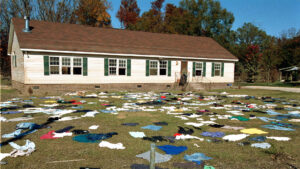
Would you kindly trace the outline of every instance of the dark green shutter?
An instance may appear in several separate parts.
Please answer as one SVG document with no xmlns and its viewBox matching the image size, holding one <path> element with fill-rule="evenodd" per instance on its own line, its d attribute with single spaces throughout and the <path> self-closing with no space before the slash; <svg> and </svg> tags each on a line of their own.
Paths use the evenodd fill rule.
<svg viewBox="0 0 300 169">
<path fill-rule="evenodd" d="M 87 57 L 84 57 L 83 60 L 83 76 L 87 76 L 88 74 L 88 66 Z"/>
<path fill-rule="evenodd" d="M 196 75 L 196 71 L 195 64 L 197 63 L 193 62 L 193 75 L 192 73 L 193 77 Z"/>
<path fill-rule="evenodd" d="M 127 76 L 131 76 L 131 59 L 127 59 Z"/>
<path fill-rule="evenodd" d="M 215 69 L 214 66 L 216 64 L 212 63 L 212 69 L 211 76 L 214 77 L 214 72 L 215 74 L 214 69 Z"/>
<path fill-rule="evenodd" d="M 44 56 L 44 75 L 49 75 L 49 56 Z"/>
<path fill-rule="evenodd" d="M 221 72 L 221 76 L 224 77 L 224 62 L 222 62 Z"/>
<path fill-rule="evenodd" d="M 203 62 L 203 77 L 207 76 L 206 75 L 206 62 Z"/>
<path fill-rule="evenodd" d="M 104 75 L 107 76 L 108 76 L 108 58 L 105 58 L 104 61 L 105 62 L 104 65 Z"/>
<path fill-rule="evenodd" d="M 171 62 L 172 61 L 168 60 L 168 76 L 171 76 Z"/>
<path fill-rule="evenodd" d="M 149 76 L 149 60 L 146 60 L 146 76 Z"/>
</svg>

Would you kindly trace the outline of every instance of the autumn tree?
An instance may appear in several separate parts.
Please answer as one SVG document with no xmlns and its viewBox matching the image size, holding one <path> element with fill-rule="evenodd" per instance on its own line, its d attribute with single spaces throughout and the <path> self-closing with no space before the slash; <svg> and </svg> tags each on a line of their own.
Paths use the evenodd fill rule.
<svg viewBox="0 0 300 169">
<path fill-rule="evenodd" d="M 120 8 L 117 14 L 117 17 L 121 23 L 122 27 L 125 27 L 126 30 L 130 25 L 134 25 L 137 21 L 139 17 L 140 11 L 140 9 L 137 4 L 136 0 L 122 0 L 121 3 Z"/>
<path fill-rule="evenodd" d="M 95 26 L 100 27 L 110 27 L 111 25 L 111 17 L 107 11 L 108 10 L 111 8 L 110 5 L 107 0 L 80 0 L 79 3 L 78 7 L 75 12 L 76 14 L 77 20 L 80 24 L 87 25 Z"/>
</svg>

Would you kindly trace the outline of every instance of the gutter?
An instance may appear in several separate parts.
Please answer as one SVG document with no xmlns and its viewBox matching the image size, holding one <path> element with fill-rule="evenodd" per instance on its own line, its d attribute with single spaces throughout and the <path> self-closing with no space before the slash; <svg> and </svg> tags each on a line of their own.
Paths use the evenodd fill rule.
<svg viewBox="0 0 300 169">
<path fill-rule="evenodd" d="M 113 53 L 92 52 L 76 51 L 67 51 L 53 50 L 35 49 L 21 48 L 21 51 L 38 52 L 58 53 L 75 54 L 82 54 L 95 55 L 114 56 L 124 56 L 137 57 L 156 58 L 174 59 L 193 60 L 204 60 L 227 61 L 231 61 L 236 62 L 239 60 L 237 59 L 227 59 L 209 58 L 201 58 L 189 57 L 175 56 L 171 56 L 153 55 L 133 54 L 129 54 Z"/>
</svg>

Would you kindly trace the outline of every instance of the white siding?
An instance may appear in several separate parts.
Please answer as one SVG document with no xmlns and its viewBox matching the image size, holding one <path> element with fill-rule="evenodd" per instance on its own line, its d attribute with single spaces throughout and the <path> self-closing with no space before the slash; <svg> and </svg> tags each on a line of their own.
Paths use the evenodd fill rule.
<svg viewBox="0 0 300 169">
<path fill-rule="evenodd" d="M 117 83 L 175 83 L 175 72 L 179 73 L 181 68 L 180 62 L 172 61 L 171 76 L 146 76 L 146 59 L 131 59 L 131 76 L 104 76 L 104 57 L 88 57 L 88 76 L 78 75 L 54 75 L 44 76 L 44 70 L 43 55 L 31 55 L 25 56 L 25 65 L 26 73 L 25 84 L 94 84 Z M 50 54 L 46 56 L 51 56 Z"/>
<path fill-rule="evenodd" d="M 194 62 L 190 61 L 188 63 L 189 81 L 192 82 L 213 83 L 233 83 L 234 81 L 234 71 L 235 63 L 233 62 L 225 62 L 224 65 L 224 75 L 223 77 L 219 76 L 215 76 L 213 77 L 211 76 L 212 72 L 212 62 L 206 62 L 206 76 L 204 77 L 194 77 L 192 76 L 193 68 L 193 63 Z"/>
<path fill-rule="evenodd" d="M 24 83 L 24 59 L 22 51 L 20 49 L 16 33 L 14 32 L 13 40 L 12 45 L 11 60 L 11 72 L 12 80 L 17 81 L 23 83 Z M 13 61 L 13 57 L 14 53 L 16 56 L 17 65 L 15 68 Z"/>
</svg>

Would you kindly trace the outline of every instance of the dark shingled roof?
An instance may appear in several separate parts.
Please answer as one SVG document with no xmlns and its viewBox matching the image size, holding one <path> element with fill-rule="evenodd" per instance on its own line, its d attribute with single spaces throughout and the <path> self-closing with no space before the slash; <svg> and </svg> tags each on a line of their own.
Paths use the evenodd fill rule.
<svg viewBox="0 0 300 169">
<path fill-rule="evenodd" d="M 13 24 L 19 42 L 20 48 L 52 50 L 70 51 L 93 52 L 128 54 L 154 55 L 169 56 L 194 57 L 208 58 L 229 59 L 238 59 L 211 38 L 205 37 L 188 36 L 184 35 L 170 34 L 153 33 L 138 31 L 134 31 L 106 28 L 102 28 L 92 27 L 75 24 L 51 23 L 53 22 L 38 21 L 34 20 L 30 21 L 30 25 L 32 28 L 31 33 L 27 33 L 21 32 L 25 24 L 23 19 L 13 18 Z"/>
</svg>

